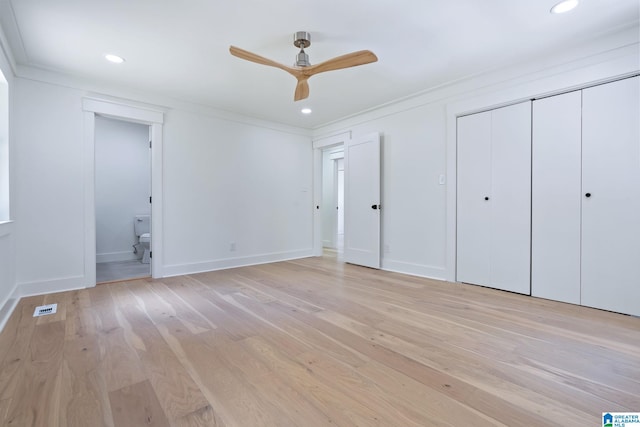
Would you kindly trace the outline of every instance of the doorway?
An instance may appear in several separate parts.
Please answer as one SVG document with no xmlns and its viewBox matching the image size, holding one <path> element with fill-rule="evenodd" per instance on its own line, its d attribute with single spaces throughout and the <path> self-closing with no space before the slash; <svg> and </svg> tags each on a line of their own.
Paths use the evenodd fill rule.
<svg viewBox="0 0 640 427">
<path fill-rule="evenodd" d="M 163 210 L 163 193 L 162 189 L 163 179 L 162 167 L 163 163 L 163 131 L 164 113 L 154 107 L 133 105 L 112 100 L 105 100 L 89 97 L 85 97 L 82 103 L 84 114 L 84 178 L 86 183 L 95 183 L 96 175 L 95 152 L 95 135 L 96 119 L 100 116 L 123 121 L 129 123 L 136 123 L 146 126 L 151 137 L 147 142 L 152 141 L 152 146 L 150 150 L 151 162 L 151 216 L 152 220 L 150 226 L 153 239 L 150 243 L 150 254 L 154 262 L 150 264 L 152 278 L 158 278 L 163 277 L 162 261 L 163 257 Z M 92 287 L 96 285 L 96 190 L 95 185 L 85 185 L 85 200 L 84 209 L 85 213 L 84 274 L 85 287 Z"/>
<path fill-rule="evenodd" d="M 337 252 L 338 228 L 338 217 L 336 211 L 344 212 L 342 234 L 344 243 L 340 254 L 344 262 L 380 269 L 381 263 L 381 146 L 381 135 L 377 131 L 352 139 L 349 132 L 314 141 L 314 210 L 313 251 L 314 256 L 326 255 L 327 251 Z M 344 209 L 340 209 L 337 203 L 338 164 L 334 161 L 340 158 L 344 159 L 342 176 Z"/>
<path fill-rule="evenodd" d="M 338 259 L 342 259 L 344 246 L 344 145 L 340 144 L 323 150 L 322 155 L 322 243 L 324 251 L 335 255 Z"/>
<path fill-rule="evenodd" d="M 151 190 L 150 126 L 142 124 L 129 122 L 100 116 L 95 117 L 95 186 L 96 238 L 96 282 L 101 283 L 151 276 L 150 250 Z"/>
<path fill-rule="evenodd" d="M 337 204 L 336 214 L 337 216 L 337 232 L 336 241 L 337 251 L 342 254 L 344 250 L 344 158 L 335 159 L 336 165 L 336 182 Z"/>
</svg>

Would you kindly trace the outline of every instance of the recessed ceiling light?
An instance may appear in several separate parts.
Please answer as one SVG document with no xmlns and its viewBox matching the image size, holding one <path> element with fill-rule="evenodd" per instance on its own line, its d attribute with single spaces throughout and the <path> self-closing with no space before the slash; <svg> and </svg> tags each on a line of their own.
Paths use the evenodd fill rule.
<svg viewBox="0 0 640 427">
<path fill-rule="evenodd" d="M 552 7 L 550 11 L 551 13 L 558 14 L 567 12 L 573 9 L 579 4 L 579 0 L 564 0 Z"/>
<path fill-rule="evenodd" d="M 309 108 L 304 108 L 300 111 L 304 114 L 311 114 L 312 110 Z"/>
<path fill-rule="evenodd" d="M 111 62 L 119 64 L 124 62 L 124 60 L 122 57 L 112 54 L 105 54 L 105 59 L 106 59 Z"/>
</svg>

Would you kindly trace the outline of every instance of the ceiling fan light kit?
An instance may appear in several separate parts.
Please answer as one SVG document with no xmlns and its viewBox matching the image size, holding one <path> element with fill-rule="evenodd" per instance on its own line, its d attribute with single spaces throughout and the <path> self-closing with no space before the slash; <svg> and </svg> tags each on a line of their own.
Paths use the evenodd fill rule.
<svg viewBox="0 0 640 427">
<path fill-rule="evenodd" d="M 311 45 L 311 37 L 310 33 L 303 31 L 299 31 L 294 34 L 293 45 L 301 50 L 296 56 L 295 66 L 291 67 L 287 66 L 234 46 L 230 46 L 229 50 L 232 55 L 245 60 L 282 69 L 297 78 L 297 84 L 294 96 L 294 101 L 296 101 L 307 98 L 309 94 L 309 88 L 307 80 L 312 76 L 324 72 L 353 67 L 378 61 L 378 59 L 374 53 L 368 50 L 364 50 L 342 55 L 315 65 L 311 65 L 308 54 L 303 50 Z"/>
</svg>

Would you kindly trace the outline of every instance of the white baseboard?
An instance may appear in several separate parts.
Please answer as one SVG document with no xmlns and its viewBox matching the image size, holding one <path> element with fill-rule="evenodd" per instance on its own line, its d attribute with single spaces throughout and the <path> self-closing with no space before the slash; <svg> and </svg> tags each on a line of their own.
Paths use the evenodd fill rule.
<svg viewBox="0 0 640 427">
<path fill-rule="evenodd" d="M 36 295 L 40 295 L 87 288 L 85 276 L 74 276 L 72 277 L 62 278 L 44 281 L 38 281 L 23 283 L 18 283 L 16 292 L 18 292 L 20 297 Z"/>
<path fill-rule="evenodd" d="M 101 263 L 122 261 L 137 260 L 138 256 L 134 254 L 132 250 L 128 251 L 125 251 L 108 253 L 96 254 L 96 263 Z"/>
<path fill-rule="evenodd" d="M 385 270 L 410 275 L 427 278 L 438 280 L 446 280 L 446 270 L 444 267 L 440 267 L 418 264 L 404 262 L 391 260 L 386 260 L 382 259 L 382 269 Z"/>
<path fill-rule="evenodd" d="M 313 250 L 310 248 L 305 250 L 282 252 L 257 255 L 245 257 L 230 258 L 197 263 L 169 265 L 163 266 L 163 273 L 165 277 L 184 275 L 246 266 L 269 263 L 309 257 L 313 256 Z"/>
</svg>

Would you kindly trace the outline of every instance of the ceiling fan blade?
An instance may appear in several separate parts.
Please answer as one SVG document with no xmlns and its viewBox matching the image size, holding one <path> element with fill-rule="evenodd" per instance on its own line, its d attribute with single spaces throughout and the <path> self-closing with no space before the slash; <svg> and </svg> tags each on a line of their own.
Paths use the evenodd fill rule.
<svg viewBox="0 0 640 427">
<path fill-rule="evenodd" d="M 270 66 L 281 69 L 297 77 L 298 77 L 299 73 L 297 69 L 281 64 L 277 62 L 253 53 L 234 46 L 230 46 L 229 50 L 232 55 L 245 60 L 264 65 Z"/>
<path fill-rule="evenodd" d="M 324 72 L 352 67 L 366 64 L 378 61 L 377 56 L 372 52 L 368 50 L 363 50 L 339 56 L 321 63 L 303 68 L 302 72 L 309 77 L 315 74 Z"/>
<path fill-rule="evenodd" d="M 298 101 L 307 98 L 309 95 L 309 88 L 307 78 L 299 78 L 298 81 L 295 92 L 294 97 L 294 101 Z"/>
</svg>

